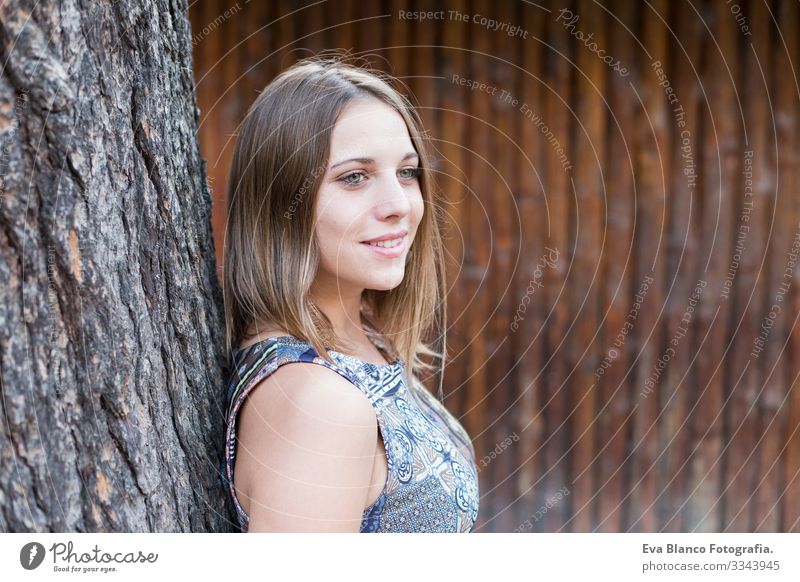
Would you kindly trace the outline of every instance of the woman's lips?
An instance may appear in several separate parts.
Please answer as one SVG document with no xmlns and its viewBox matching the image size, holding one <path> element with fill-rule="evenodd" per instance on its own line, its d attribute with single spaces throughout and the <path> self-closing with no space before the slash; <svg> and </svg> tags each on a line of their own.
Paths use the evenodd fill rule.
<svg viewBox="0 0 800 582">
<path fill-rule="evenodd" d="M 406 238 L 405 235 L 395 247 L 383 247 L 372 245 L 368 243 L 360 243 L 378 255 L 387 258 L 395 258 L 401 256 L 405 250 L 405 242 Z"/>
<path fill-rule="evenodd" d="M 400 230 L 373 238 L 363 241 L 359 242 L 370 243 L 382 241 L 395 240 L 404 237 L 408 234 L 408 230 Z"/>
</svg>

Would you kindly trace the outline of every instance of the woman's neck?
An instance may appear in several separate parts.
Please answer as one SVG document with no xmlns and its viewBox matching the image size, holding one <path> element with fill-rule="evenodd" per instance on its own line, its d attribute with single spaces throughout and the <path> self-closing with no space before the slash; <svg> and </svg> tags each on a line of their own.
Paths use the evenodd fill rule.
<svg viewBox="0 0 800 582">
<path fill-rule="evenodd" d="M 341 288 L 328 293 L 318 287 L 316 291 L 312 290 L 311 297 L 317 307 L 323 312 L 330 322 L 336 336 L 344 340 L 357 344 L 363 344 L 366 337 L 363 327 L 361 314 L 362 296 L 363 290 L 345 295 Z"/>
</svg>

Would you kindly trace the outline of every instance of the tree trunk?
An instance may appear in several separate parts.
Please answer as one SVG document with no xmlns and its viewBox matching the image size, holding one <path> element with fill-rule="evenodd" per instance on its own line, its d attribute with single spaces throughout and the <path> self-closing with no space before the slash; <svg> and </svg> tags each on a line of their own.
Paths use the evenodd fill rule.
<svg viewBox="0 0 800 582">
<path fill-rule="evenodd" d="M 8 532 L 231 531 L 234 517 L 219 478 L 223 439 L 225 366 L 222 303 L 211 236 L 210 199 L 196 136 L 199 113 L 194 94 L 188 9 L 185 1 L 135 0 L 83 3 L 17 0 L 0 4 L 0 169 L 0 390 L 0 454 L 0 530 Z"/>
</svg>

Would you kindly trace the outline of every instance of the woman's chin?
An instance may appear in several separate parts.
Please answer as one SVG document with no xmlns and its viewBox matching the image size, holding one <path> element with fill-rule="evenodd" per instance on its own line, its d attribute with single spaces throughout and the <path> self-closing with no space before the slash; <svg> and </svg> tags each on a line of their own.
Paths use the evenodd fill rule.
<svg viewBox="0 0 800 582">
<path fill-rule="evenodd" d="M 402 283 L 404 276 L 404 270 L 397 275 L 388 276 L 380 278 L 373 277 L 364 284 L 364 288 L 379 291 L 388 291 L 397 287 Z"/>
</svg>

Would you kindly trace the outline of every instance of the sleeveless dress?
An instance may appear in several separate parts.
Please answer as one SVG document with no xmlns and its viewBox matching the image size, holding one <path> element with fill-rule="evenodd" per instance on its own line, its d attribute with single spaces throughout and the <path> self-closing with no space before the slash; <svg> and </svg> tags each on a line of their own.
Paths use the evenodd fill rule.
<svg viewBox="0 0 800 582">
<path fill-rule="evenodd" d="M 309 362 L 319 364 L 335 371 L 352 383 L 367 396 L 374 409 L 387 456 L 388 476 L 384 488 L 376 501 L 363 511 L 360 532 L 470 532 L 476 521 L 479 507 L 478 474 L 473 446 L 466 431 L 441 403 L 415 378 L 413 387 L 406 384 L 403 358 L 395 357 L 387 341 L 371 328 L 366 332 L 377 349 L 393 360 L 385 366 L 363 361 L 349 355 L 328 350 L 336 366 L 319 356 L 309 343 L 290 336 L 268 338 L 239 350 L 234 355 L 234 367 L 227 393 L 227 416 L 225 436 L 225 454 L 221 469 L 223 483 L 235 506 L 241 532 L 248 532 L 249 517 L 240 504 L 233 483 L 237 437 L 237 418 L 246 397 L 256 385 L 282 365 L 293 362 Z"/>
</svg>

